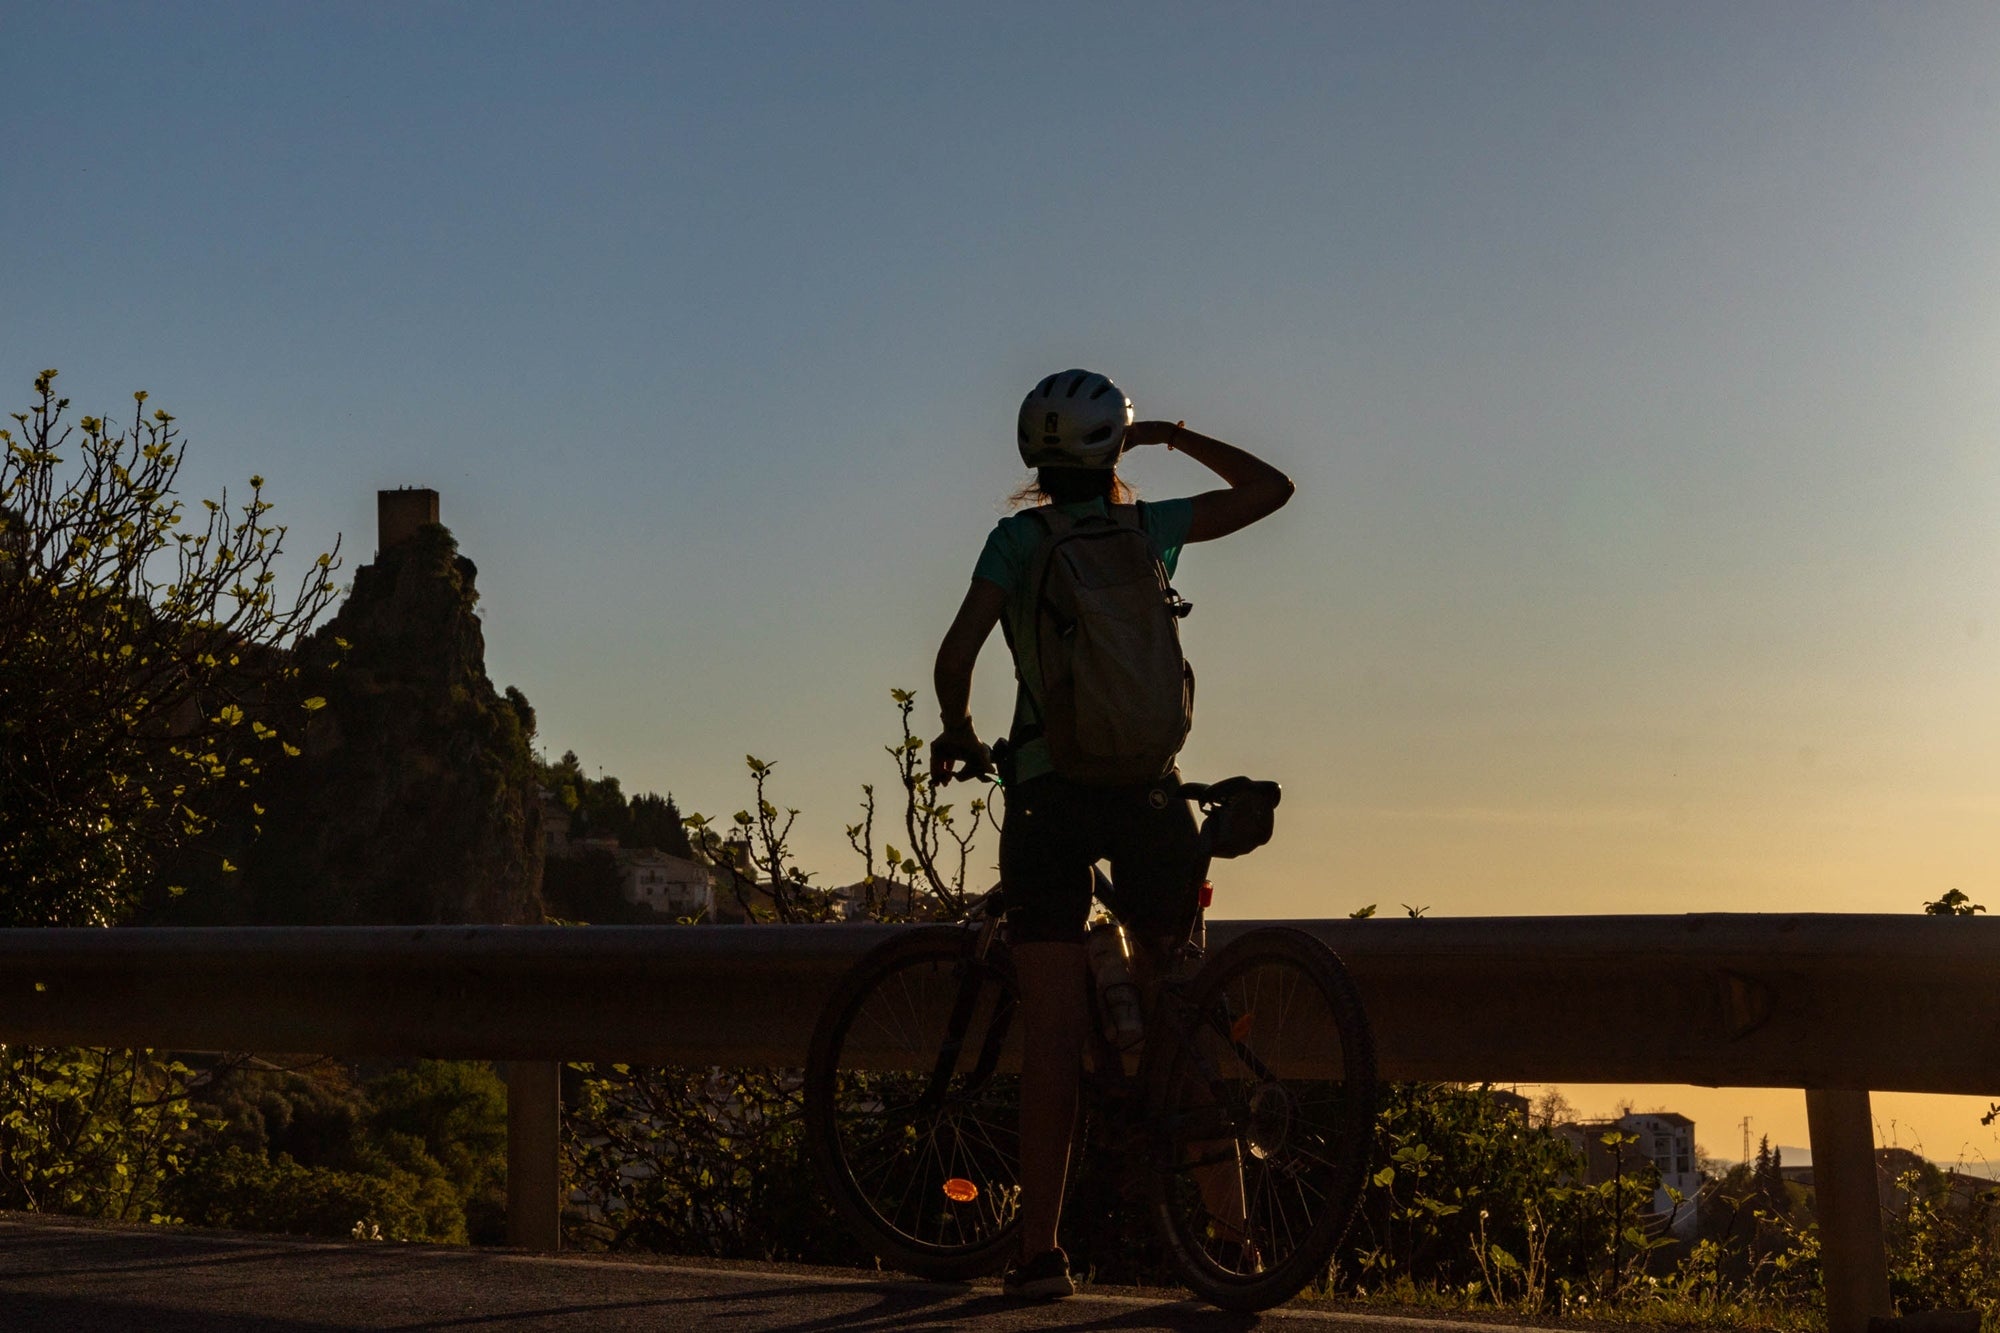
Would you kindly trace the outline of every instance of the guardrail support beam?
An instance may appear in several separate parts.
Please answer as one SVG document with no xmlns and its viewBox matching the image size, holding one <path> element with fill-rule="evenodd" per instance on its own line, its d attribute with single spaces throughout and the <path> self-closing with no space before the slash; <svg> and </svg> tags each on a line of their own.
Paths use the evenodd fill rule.
<svg viewBox="0 0 2000 1333">
<path fill-rule="evenodd" d="M 560 1248 L 560 1064 L 540 1061 L 508 1061 L 505 1066 L 508 1101 L 507 1237 L 509 1245 L 533 1251 L 553 1252 Z"/>
<path fill-rule="evenodd" d="M 1828 1333 L 1868 1333 L 1871 1319 L 1892 1315 L 1877 1186 L 1870 1095 L 1865 1091 L 1809 1089 L 1805 1092 L 1822 1251 Z"/>
</svg>

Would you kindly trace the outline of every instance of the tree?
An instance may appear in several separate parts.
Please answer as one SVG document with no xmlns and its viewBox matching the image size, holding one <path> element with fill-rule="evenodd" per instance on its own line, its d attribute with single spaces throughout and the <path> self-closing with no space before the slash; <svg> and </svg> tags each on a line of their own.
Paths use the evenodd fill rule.
<svg viewBox="0 0 2000 1333">
<path fill-rule="evenodd" d="M 232 509 L 226 492 L 190 524 L 174 491 L 185 453 L 170 413 L 145 414 L 146 392 L 134 393 L 134 419 L 121 431 L 95 415 L 65 421 L 70 400 L 56 397 L 51 369 L 36 377 L 34 406 L 12 416 L 20 433 L 0 428 L 0 923 L 0 925 L 106 925 L 123 917 L 167 854 L 202 835 L 218 795 L 239 789 L 269 760 L 298 752 L 292 741 L 318 699 L 286 697 L 291 651 L 332 600 L 338 547 L 313 561 L 291 596 L 274 592 L 287 529 L 271 522 L 260 476 L 250 478 L 250 498 Z"/>
<path fill-rule="evenodd" d="M 683 822 L 683 818 L 671 794 L 663 798 L 657 794 L 648 792 L 632 797 L 629 806 L 629 831 L 625 837 L 626 845 L 636 848 L 649 848 L 692 860 L 693 852 Z"/>
<path fill-rule="evenodd" d="M 1531 1123 L 1541 1128 L 1550 1129 L 1577 1119 L 1577 1111 L 1557 1086 L 1551 1086 L 1546 1088 L 1534 1102 Z"/>
</svg>

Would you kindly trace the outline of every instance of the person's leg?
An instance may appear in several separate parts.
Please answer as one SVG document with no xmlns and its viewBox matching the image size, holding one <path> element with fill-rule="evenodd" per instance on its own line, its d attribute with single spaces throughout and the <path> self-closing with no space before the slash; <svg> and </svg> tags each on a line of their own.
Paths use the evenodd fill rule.
<svg viewBox="0 0 2000 1333">
<path fill-rule="evenodd" d="M 1070 943 L 1022 943 L 1012 949 L 1019 987 L 1025 1052 L 1021 1080 L 1021 1254 L 1030 1258 L 1057 1247 L 1057 1238 L 1075 1122 L 1087 1018 L 1087 962 L 1085 945 Z"/>
<path fill-rule="evenodd" d="M 1090 856 L 1078 835 L 1080 800 L 1070 785 L 1049 774 L 1009 791 L 1000 847 L 1001 876 L 1008 893 L 1008 927 L 1020 998 L 1022 1049 L 1020 1141 L 1021 1260 L 1032 1260 L 1058 1247 L 1058 1233 L 1078 1105 L 1082 1056 L 1088 1021 L 1088 969 L 1084 930 L 1090 899 Z"/>
<path fill-rule="evenodd" d="M 1117 901 L 1113 908 L 1133 939 L 1139 974 L 1150 999 L 1176 949 L 1187 940 L 1198 913 L 1198 887 L 1208 868 L 1202 855 L 1198 826 L 1188 802 L 1168 787 L 1140 788 L 1119 796 L 1106 822 Z M 1215 1236 L 1236 1244 L 1247 1244 L 1247 1207 L 1238 1145 L 1231 1140 L 1193 1141 L 1182 1146 L 1188 1160 L 1201 1163 L 1192 1172 Z M 1189 1089 L 1182 1092 L 1195 1106 L 1207 1103 L 1206 1089 Z M 1256 1259 L 1246 1253 L 1244 1271 L 1255 1271 Z"/>
</svg>

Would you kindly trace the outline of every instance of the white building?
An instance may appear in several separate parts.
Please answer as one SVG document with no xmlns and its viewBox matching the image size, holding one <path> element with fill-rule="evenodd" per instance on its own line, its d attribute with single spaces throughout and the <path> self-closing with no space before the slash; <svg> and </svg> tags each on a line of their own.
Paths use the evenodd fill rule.
<svg viewBox="0 0 2000 1333">
<path fill-rule="evenodd" d="M 715 894 L 708 867 L 687 859 L 650 849 L 620 851 L 616 853 L 621 876 L 621 891 L 626 900 L 670 917 L 691 917 L 713 921 L 716 909 Z"/>
<path fill-rule="evenodd" d="M 1693 1226 L 1699 1181 L 1692 1120 L 1673 1111 L 1629 1112 L 1616 1122 L 1625 1133 L 1637 1136 L 1636 1150 L 1650 1159 L 1658 1171 L 1660 1184 L 1654 1199 L 1654 1212 L 1665 1214 L 1677 1210 L 1674 1231 Z M 1668 1192 L 1669 1188 L 1679 1193 L 1683 1202 L 1676 1205 Z"/>
</svg>

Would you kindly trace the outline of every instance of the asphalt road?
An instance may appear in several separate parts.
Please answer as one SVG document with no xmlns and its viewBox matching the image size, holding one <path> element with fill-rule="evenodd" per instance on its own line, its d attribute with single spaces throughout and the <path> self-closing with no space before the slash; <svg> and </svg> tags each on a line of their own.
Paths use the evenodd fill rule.
<svg viewBox="0 0 2000 1333">
<path fill-rule="evenodd" d="M 119 1227 L 0 1213 L 0 1329 L 60 1333 L 236 1333 L 248 1330 L 311 1333 L 333 1330 L 673 1330 L 729 1330 L 744 1333 L 812 1333 L 822 1330 L 982 1328 L 996 1330 L 1264 1330 L 1281 1333 L 1340 1328 L 1480 1330 L 1495 1333 L 1503 1326 L 1317 1311 L 1296 1305 L 1260 1316 L 1228 1315 L 1189 1301 L 1139 1293 L 1090 1292 L 1056 1303 L 1024 1305 L 1003 1298 L 996 1285 L 948 1286 L 845 1270 L 729 1266 L 693 1261 L 635 1261 L 429 1246 L 319 1241 L 178 1229 Z"/>
</svg>

